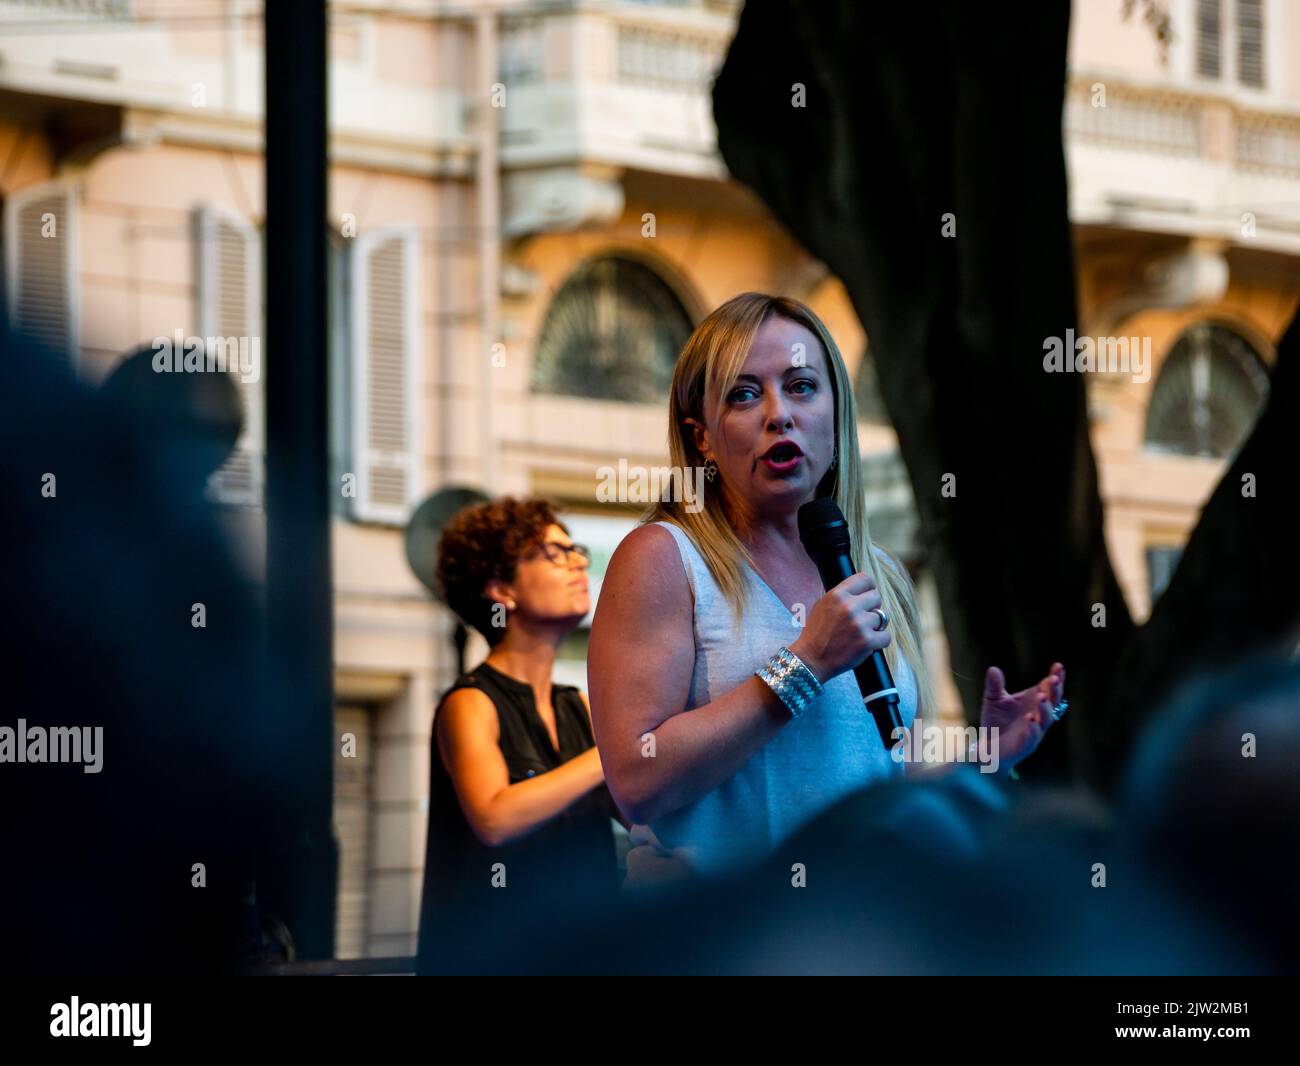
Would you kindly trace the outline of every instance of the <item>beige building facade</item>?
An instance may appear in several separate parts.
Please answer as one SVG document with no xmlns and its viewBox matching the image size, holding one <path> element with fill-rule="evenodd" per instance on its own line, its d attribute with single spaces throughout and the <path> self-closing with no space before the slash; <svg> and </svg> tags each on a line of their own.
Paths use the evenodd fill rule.
<svg viewBox="0 0 1300 1066">
<path fill-rule="evenodd" d="M 595 577 L 641 508 L 601 501 L 601 468 L 666 464 L 666 376 L 681 339 L 713 306 L 747 288 L 796 295 L 822 314 L 860 382 L 861 436 L 878 511 L 877 537 L 909 559 L 917 553 L 912 505 L 863 355 L 868 342 L 840 283 L 796 245 L 753 195 L 729 179 L 717 154 L 707 86 L 735 30 L 735 2 L 428 3 L 352 0 L 331 5 L 330 59 L 331 351 L 318 354 L 332 384 L 337 727 L 357 737 L 356 756 L 338 755 L 335 821 L 342 849 L 337 952 L 342 956 L 411 954 L 421 889 L 430 729 L 437 695 L 455 675 L 450 619 L 411 574 L 402 529 L 416 504 L 443 486 L 546 495 L 560 502 L 576 539 L 593 545 Z M 1089 393 L 1112 556 L 1134 613 L 1144 618 L 1229 456 L 1266 395 L 1268 366 L 1300 294 L 1300 6 L 1278 0 L 1169 3 L 1174 39 L 1164 52 L 1139 18 L 1124 22 L 1119 0 L 1075 2 L 1066 129 L 1083 335 L 1113 354 L 1129 342 L 1129 368 L 1089 373 Z M 239 0 L 0 1 L 0 189 L 7 312 L 94 384 L 127 353 L 172 336 L 261 339 L 264 223 L 261 5 Z M 210 487 L 253 582 L 262 574 L 261 378 L 240 384 L 248 418 L 238 449 Z M 944 714 L 957 715 L 932 586 L 921 570 L 922 597 Z M 585 679 L 585 631 L 564 648 L 559 676 Z"/>
</svg>

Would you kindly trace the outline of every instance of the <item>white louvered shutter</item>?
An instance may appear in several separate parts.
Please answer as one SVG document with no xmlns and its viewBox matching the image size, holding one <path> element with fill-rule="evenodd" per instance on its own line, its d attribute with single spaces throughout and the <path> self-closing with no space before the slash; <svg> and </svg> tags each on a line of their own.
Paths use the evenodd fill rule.
<svg viewBox="0 0 1300 1066">
<path fill-rule="evenodd" d="M 334 712 L 335 728 L 333 825 L 338 843 L 338 875 L 336 905 L 335 954 L 337 958 L 363 958 L 367 953 L 368 916 L 371 894 L 372 825 L 374 792 L 373 771 L 374 766 L 372 716 L 368 707 L 337 705 Z M 355 754 L 344 756 L 341 738 L 346 732 L 355 736 Z"/>
<path fill-rule="evenodd" d="M 357 478 L 353 515 L 360 520 L 391 524 L 405 524 L 419 486 L 417 411 L 418 388 L 417 297 L 417 239 L 413 231 L 389 229 L 356 238 L 352 275 L 354 300 L 351 390 L 352 466 Z"/>
<path fill-rule="evenodd" d="M 262 337 L 261 244 L 258 229 L 243 219 L 216 207 L 202 207 L 197 212 L 198 286 L 199 335 L 203 338 L 246 338 L 250 349 L 257 352 L 255 380 L 244 381 L 241 374 L 235 374 L 244 414 L 243 426 L 233 453 L 213 475 L 208 486 L 211 497 L 221 503 L 253 507 L 262 507 L 264 478 L 264 406 L 265 350 Z"/>
<path fill-rule="evenodd" d="M 6 203 L 5 220 L 7 314 L 14 328 L 39 341 L 75 369 L 78 363 L 79 330 L 78 325 L 79 296 L 75 264 L 76 238 L 76 199 L 72 187 L 62 182 L 44 184 L 15 193 Z"/>
<path fill-rule="evenodd" d="M 1240 84 L 1263 89 L 1265 79 L 1264 60 L 1264 38 L 1263 17 L 1261 0 L 1237 0 L 1236 12 L 1237 26 L 1238 59 L 1237 70 Z"/>
<path fill-rule="evenodd" d="M 1221 72 L 1222 23 L 1220 0 L 1197 0 L 1196 19 L 1196 71 L 1199 76 L 1219 79 Z"/>
</svg>

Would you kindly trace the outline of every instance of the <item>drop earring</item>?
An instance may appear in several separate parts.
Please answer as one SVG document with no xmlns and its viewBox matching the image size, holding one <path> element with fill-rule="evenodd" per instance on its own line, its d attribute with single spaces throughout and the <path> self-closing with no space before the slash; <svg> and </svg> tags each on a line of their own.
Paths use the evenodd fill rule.
<svg viewBox="0 0 1300 1066">
<path fill-rule="evenodd" d="M 718 465 L 712 458 L 708 458 L 704 465 L 704 475 L 707 482 L 713 483 L 718 474 Z"/>
</svg>

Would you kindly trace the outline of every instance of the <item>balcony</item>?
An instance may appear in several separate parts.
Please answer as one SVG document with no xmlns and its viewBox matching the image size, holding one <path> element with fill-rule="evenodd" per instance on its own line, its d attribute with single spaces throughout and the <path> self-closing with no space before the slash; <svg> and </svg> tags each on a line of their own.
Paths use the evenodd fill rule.
<svg viewBox="0 0 1300 1066">
<path fill-rule="evenodd" d="M 1110 81 L 1104 84 L 1104 107 L 1097 79 L 1076 73 L 1067 89 L 1064 126 L 1070 177 L 1071 217 L 1076 223 L 1118 226 L 1194 236 L 1215 236 L 1300 255 L 1300 114 L 1295 108 L 1250 109 L 1222 96 L 1172 87 L 1126 85 Z"/>
<path fill-rule="evenodd" d="M 614 177 L 622 167 L 671 175 L 720 180 L 726 173 L 717 154 L 711 102 L 711 81 L 722 63 L 735 28 L 736 12 L 729 6 L 621 5 L 578 5 L 561 13 L 509 16 L 502 21 L 499 74 L 509 96 L 502 112 L 501 159 L 507 174 L 506 196 L 516 218 L 506 231 L 521 232 L 538 226 L 539 203 L 573 201 L 554 210 L 568 226 L 616 213 L 621 200 Z M 527 172 L 512 183 L 510 171 Z"/>
</svg>

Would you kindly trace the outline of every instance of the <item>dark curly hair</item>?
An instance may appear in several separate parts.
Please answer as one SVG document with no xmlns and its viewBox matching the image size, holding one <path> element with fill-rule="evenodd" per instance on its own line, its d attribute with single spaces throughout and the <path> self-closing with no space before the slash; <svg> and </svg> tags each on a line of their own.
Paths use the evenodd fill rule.
<svg viewBox="0 0 1300 1066">
<path fill-rule="evenodd" d="M 492 580 L 511 581 L 521 558 L 542 544 L 548 526 L 561 525 L 551 504 L 544 499 L 505 497 L 459 511 L 441 534 L 436 576 L 445 602 L 465 622 L 482 634 L 490 645 L 495 645 L 504 637 L 504 628 L 492 625 L 492 602 L 485 594 L 486 585 Z"/>
</svg>

